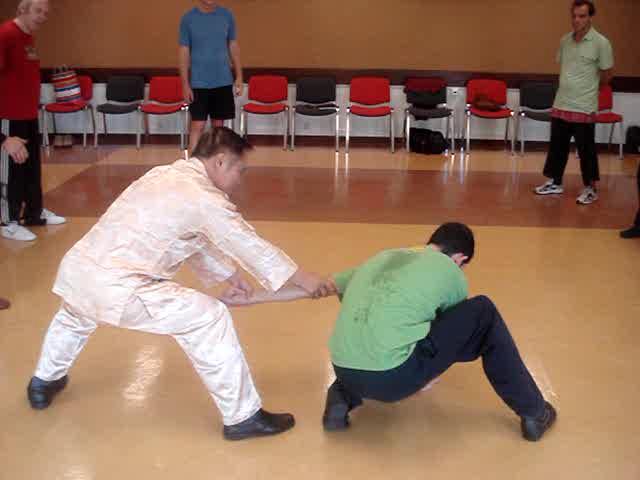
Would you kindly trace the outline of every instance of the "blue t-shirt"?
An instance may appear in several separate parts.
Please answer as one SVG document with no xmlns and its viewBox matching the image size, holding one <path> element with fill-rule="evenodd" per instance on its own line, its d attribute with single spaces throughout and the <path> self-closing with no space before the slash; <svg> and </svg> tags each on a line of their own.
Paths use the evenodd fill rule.
<svg viewBox="0 0 640 480">
<path fill-rule="evenodd" d="M 233 80 L 229 55 L 228 42 L 236 39 L 236 30 L 233 14 L 228 9 L 221 7 L 216 7 L 212 13 L 205 13 L 195 7 L 181 18 L 179 45 L 189 47 L 191 56 L 191 88 L 216 88 L 231 85 Z"/>
</svg>

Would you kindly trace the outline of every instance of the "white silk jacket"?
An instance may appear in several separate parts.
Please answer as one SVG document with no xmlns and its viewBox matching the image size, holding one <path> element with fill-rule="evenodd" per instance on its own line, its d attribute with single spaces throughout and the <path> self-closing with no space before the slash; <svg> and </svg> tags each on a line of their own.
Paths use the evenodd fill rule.
<svg viewBox="0 0 640 480">
<path fill-rule="evenodd" d="M 212 184 L 201 161 L 194 158 L 155 168 L 129 186 L 114 202 L 91 230 L 67 252 L 60 265 L 53 291 L 78 312 L 96 321 L 119 325 L 126 306 L 135 299 L 136 290 L 156 282 L 170 280 L 185 261 L 195 271 L 206 286 L 225 280 L 236 271 L 236 263 L 257 279 L 262 286 L 273 291 L 278 290 L 294 274 L 298 267 L 283 251 L 261 238 L 243 218 L 226 194 Z"/>
</svg>

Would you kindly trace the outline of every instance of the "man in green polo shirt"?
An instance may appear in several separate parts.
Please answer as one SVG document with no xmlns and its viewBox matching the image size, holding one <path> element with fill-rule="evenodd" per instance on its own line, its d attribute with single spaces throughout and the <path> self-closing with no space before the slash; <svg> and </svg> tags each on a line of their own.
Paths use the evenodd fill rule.
<svg viewBox="0 0 640 480">
<path fill-rule="evenodd" d="M 523 436 L 529 440 L 538 440 L 555 421 L 556 411 L 545 400 L 521 359 L 512 337 L 494 304 L 486 297 L 467 298 L 467 282 L 462 269 L 473 258 L 475 247 L 474 235 L 467 226 L 459 223 L 446 223 L 438 228 L 424 247 L 384 250 L 359 266 L 334 275 L 316 295 L 338 294 L 342 304 L 329 345 L 336 378 L 328 391 L 323 421 L 326 430 L 341 430 L 349 427 L 349 412 L 367 399 L 389 402 L 399 401 L 421 390 L 455 363 L 473 361 L 481 357 L 486 375 L 500 397 L 520 416 Z M 256 293 L 250 299 L 242 298 L 244 292 L 231 290 L 223 295 L 223 301 L 232 306 L 309 297 L 308 293 L 290 288 L 273 293 Z"/>
<path fill-rule="evenodd" d="M 563 194 L 562 181 L 569 155 L 571 137 L 574 137 L 579 155 L 584 189 L 577 198 L 577 203 L 587 205 L 598 199 L 596 182 L 599 181 L 599 170 L 595 139 L 595 116 L 598 110 L 599 86 L 608 84 L 611 78 L 614 61 L 610 42 L 592 26 L 592 18 L 596 12 L 594 2 L 590 0 L 573 0 L 571 7 L 573 31 L 562 38 L 557 59 L 561 66 L 558 90 L 552 110 L 551 137 L 549 150 L 543 173 L 549 180 L 534 190 L 538 195 Z"/>
</svg>

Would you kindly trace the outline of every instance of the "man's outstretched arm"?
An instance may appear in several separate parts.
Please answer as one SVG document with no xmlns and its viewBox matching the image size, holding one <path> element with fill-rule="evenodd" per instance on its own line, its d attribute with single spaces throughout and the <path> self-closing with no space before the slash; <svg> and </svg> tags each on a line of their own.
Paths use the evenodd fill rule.
<svg viewBox="0 0 640 480">
<path fill-rule="evenodd" d="M 225 291 L 219 299 L 229 306 L 244 306 L 264 303 L 281 302 L 288 302 L 302 299 L 317 298 L 321 298 L 338 294 L 333 278 L 330 277 L 323 281 L 315 291 L 311 292 L 295 283 L 300 280 L 295 276 L 279 290 L 274 292 L 263 290 L 256 291 L 249 295 L 239 289 L 231 287 Z"/>
</svg>

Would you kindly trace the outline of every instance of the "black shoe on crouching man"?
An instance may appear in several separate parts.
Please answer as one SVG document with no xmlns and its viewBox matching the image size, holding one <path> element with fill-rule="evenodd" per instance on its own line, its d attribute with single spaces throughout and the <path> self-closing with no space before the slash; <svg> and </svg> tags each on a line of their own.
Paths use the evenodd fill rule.
<svg viewBox="0 0 640 480">
<path fill-rule="evenodd" d="M 347 393 L 340 382 L 337 379 L 328 389 L 324 413 L 322 421 L 324 429 L 328 431 L 335 431 L 344 430 L 349 427 L 349 412 L 362 404 L 362 400 L 358 398 L 354 398 Z"/>
</svg>

